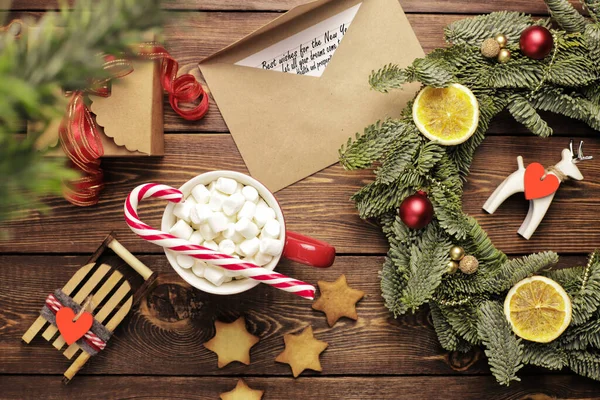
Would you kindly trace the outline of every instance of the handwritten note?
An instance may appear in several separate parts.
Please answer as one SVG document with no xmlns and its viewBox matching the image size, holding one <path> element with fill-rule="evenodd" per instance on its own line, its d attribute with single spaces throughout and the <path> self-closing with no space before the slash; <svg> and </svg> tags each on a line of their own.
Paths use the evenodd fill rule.
<svg viewBox="0 0 600 400">
<path fill-rule="evenodd" d="M 358 11 L 362 3 L 358 4 L 311 27 L 291 36 L 236 63 L 238 65 L 294 74 L 313 76 L 317 77 L 321 76 L 336 50 L 339 46 L 351 23 Z"/>
</svg>

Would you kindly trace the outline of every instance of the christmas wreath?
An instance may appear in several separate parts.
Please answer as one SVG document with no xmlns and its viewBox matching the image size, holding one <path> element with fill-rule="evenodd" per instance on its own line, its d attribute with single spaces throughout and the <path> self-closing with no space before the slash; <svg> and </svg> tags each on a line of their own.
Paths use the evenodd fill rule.
<svg viewBox="0 0 600 400">
<path fill-rule="evenodd" d="M 505 108 L 520 123 L 537 135 L 547 137 L 553 132 L 537 111 L 550 111 L 583 121 L 596 130 L 600 127 L 600 0 L 583 1 L 590 18 L 584 17 L 565 0 L 546 0 L 552 18 L 538 19 L 516 12 L 498 12 L 453 22 L 444 30 L 449 47 L 435 50 L 406 68 L 388 65 L 371 74 L 370 85 L 383 93 L 409 82 L 419 82 L 426 87 L 445 88 L 456 85 L 468 88 L 478 102 L 478 123 L 469 139 L 459 144 L 446 145 L 423 135 L 413 116 L 413 101 L 404 109 L 401 118 L 376 122 L 340 149 L 341 164 L 348 169 L 374 168 L 375 180 L 359 190 L 353 197 L 361 217 L 379 221 L 390 247 L 381 272 L 381 290 L 387 306 L 396 317 L 429 303 L 436 333 L 443 348 L 450 351 L 467 351 L 474 346 L 483 346 L 492 371 L 499 383 L 507 385 L 518 378 L 516 374 L 526 364 L 555 369 L 569 368 L 579 374 L 600 380 L 600 253 L 592 253 L 586 266 L 552 270 L 558 259 L 557 254 L 547 251 L 511 260 L 495 247 L 475 219 L 463 213 L 461 199 L 463 188 L 475 150 L 482 141 L 491 119 Z M 571 318 L 567 328 L 555 340 L 531 341 L 518 336 L 505 314 L 504 304 L 508 292 L 530 275 L 554 282 L 571 301 Z M 404 201 L 416 202 L 423 212 L 420 217 L 402 215 Z M 461 271 L 454 273 L 458 259 Z"/>
</svg>

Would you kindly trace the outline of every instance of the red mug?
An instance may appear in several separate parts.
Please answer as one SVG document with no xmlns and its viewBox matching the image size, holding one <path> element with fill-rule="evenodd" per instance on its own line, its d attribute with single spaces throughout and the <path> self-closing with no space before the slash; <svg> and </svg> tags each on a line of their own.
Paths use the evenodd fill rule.
<svg viewBox="0 0 600 400">
<path fill-rule="evenodd" d="M 212 171 L 196 176 L 180 187 L 185 199 L 194 187 L 200 184 L 207 186 L 221 177 L 231 178 L 244 185 L 255 187 L 262 199 L 275 211 L 276 217 L 282 227 L 279 239 L 284 240 L 284 248 L 282 254 L 262 267 L 273 271 L 282 256 L 293 261 L 320 268 L 326 268 L 333 264 L 335 257 L 335 248 L 327 243 L 295 232 L 286 231 L 285 219 L 281 208 L 274 195 L 262 183 L 247 175 L 232 171 Z M 191 285 L 203 291 L 216 294 L 233 294 L 243 292 L 255 286 L 260 282 L 250 279 L 242 279 L 224 283 L 220 286 L 216 286 L 204 279 L 193 274 L 191 270 L 182 268 L 177 264 L 175 255 L 170 250 L 164 250 L 171 265 L 182 278 Z M 176 223 L 176 218 L 173 214 L 174 203 L 169 203 L 164 212 L 162 220 L 161 230 L 167 232 Z"/>
</svg>

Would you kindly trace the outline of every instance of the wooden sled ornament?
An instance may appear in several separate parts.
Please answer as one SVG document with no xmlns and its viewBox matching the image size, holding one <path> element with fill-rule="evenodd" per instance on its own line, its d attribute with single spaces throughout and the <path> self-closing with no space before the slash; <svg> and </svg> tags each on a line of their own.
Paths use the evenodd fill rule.
<svg viewBox="0 0 600 400">
<path fill-rule="evenodd" d="M 81 267 L 63 287 L 61 291 L 79 305 L 91 296 L 91 306 L 95 320 L 104 326 L 108 331 L 113 332 L 129 312 L 147 292 L 156 280 L 157 274 L 152 271 L 119 243 L 115 238 L 113 234 L 109 234 L 102 244 L 96 251 L 85 266 Z M 64 338 L 59 334 L 56 326 L 49 323 L 47 319 L 40 315 L 21 338 L 28 345 L 36 335 L 46 327 L 41 336 L 52 344 L 57 350 L 62 351 L 66 344 Z M 79 353 L 77 357 L 64 374 L 63 383 L 68 383 L 90 358 L 90 354 L 82 349 L 76 342 L 64 348 L 63 355 L 69 360 Z M 123 271 L 128 275 L 134 275 L 130 278 L 109 264 L 111 256 L 115 265 L 113 252 L 133 270 Z M 139 280 L 140 275 L 143 281 L 135 293 L 128 279 Z"/>
<path fill-rule="evenodd" d="M 518 169 L 506 178 L 496 189 L 488 199 L 483 206 L 483 210 L 491 214 L 508 198 L 516 193 L 524 192 L 526 198 L 529 202 L 529 209 L 526 217 L 518 231 L 520 235 L 529 240 L 543 219 L 553 200 L 556 191 L 562 182 L 570 178 L 576 180 L 583 180 L 584 178 L 577 166 L 579 162 L 592 159 L 592 156 L 583 156 L 583 141 L 580 142 L 577 156 L 573 150 L 573 141 L 571 139 L 569 149 L 563 149 L 561 155 L 561 161 L 546 170 L 540 163 L 532 163 L 525 168 L 522 155 L 517 157 Z"/>
</svg>

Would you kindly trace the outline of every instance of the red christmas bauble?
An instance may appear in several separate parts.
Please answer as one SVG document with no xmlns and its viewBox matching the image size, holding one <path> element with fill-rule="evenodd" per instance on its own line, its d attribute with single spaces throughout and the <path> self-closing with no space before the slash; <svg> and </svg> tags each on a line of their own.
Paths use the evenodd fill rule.
<svg viewBox="0 0 600 400">
<path fill-rule="evenodd" d="M 520 37 L 520 49 L 523 54 L 533 59 L 544 59 L 551 51 L 554 44 L 551 32 L 547 29 L 541 26 L 531 26 L 523 31 Z"/>
<path fill-rule="evenodd" d="M 426 193 L 422 191 L 417 191 L 416 193 L 404 199 L 399 208 L 399 215 L 402 222 L 410 228 L 415 229 L 420 229 L 425 227 L 431 222 L 434 213 L 433 206 Z"/>
</svg>

